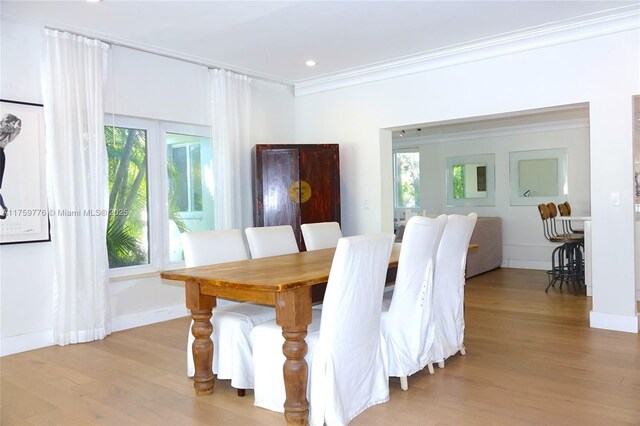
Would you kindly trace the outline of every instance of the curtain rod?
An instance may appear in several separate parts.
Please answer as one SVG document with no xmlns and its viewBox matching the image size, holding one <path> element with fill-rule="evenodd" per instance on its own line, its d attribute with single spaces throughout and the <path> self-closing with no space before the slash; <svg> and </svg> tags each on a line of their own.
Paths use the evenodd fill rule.
<svg viewBox="0 0 640 426">
<path fill-rule="evenodd" d="M 44 28 L 46 29 L 70 33 L 76 35 L 84 37 L 97 39 L 111 46 L 116 46 L 134 50 L 188 63 L 204 67 L 210 70 L 215 69 L 222 69 L 240 74 L 243 74 L 251 78 L 293 87 L 295 85 L 291 82 L 283 81 L 272 77 L 256 74 L 237 69 L 232 66 L 227 67 L 213 64 L 193 59 L 183 57 L 177 54 L 172 54 L 158 51 L 151 48 L 146 48 L 133 44 L 128 44 L 124 42 L 80 32 L 78 31 L 54 27 L 45 25 Z"/>
</svg>

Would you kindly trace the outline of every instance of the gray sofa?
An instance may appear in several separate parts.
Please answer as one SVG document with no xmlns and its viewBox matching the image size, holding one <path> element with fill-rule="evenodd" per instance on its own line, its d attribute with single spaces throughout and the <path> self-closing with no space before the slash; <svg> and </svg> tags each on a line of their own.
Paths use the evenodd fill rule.
<svg viewBox="0 0 640 426">
<path fill-rule="evenodd" d="M 468 278 L 496 268 L 500 267 L 503 259 L 502 254 L 502 222 L 500 217 L 479 217 L 470 241 L 470 243 L 479 244 L 479 248 L 468 252 L 466 268 L 466 277 Z"/>
<path fill-rule="evenodd" d="M 468 278 L 496 268 L 500 267 L 502 263 L 502 223 L 500 217 L 479 217 L 470 241 L 471 244 L 478 244 L 480 248 L 470 251 L 467 256 L 466 271 L 466 277 Z M 404 231 L 404 224 L 396 231 L 396 242 L 401 242 Z"/>
</svg>

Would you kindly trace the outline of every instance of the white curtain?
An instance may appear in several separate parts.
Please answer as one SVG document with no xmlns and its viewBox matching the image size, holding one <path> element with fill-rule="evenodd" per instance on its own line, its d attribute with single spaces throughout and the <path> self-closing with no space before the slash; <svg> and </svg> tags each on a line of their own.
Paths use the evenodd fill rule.
<svg viewBox="0 0 640 426">
<path fill-rule="evenodd" d="M 54 30 L 46 30 L 43 63 L 43 92 L 46 129 L 46 147 L 48 188 L 51 228 L 54 253 L 53 328 L 54 344 L 63 345 L 101 339 L 110 333 L 106 292 L 108 265 L 106 238 L 108 199 L 108 162 L 104 136 L 104 112 L 103 91 L 106 80 L 108 45 L 102 42 Z"/>
<path fill-rule="evenodd" d="M 220 69 L 210 70 L 212 139 L 214 158 L 215 188 L 214 199 L 215 229 L 243 228 L 252 225 L 251 183 L 252 179 L 251 168 L 250 115 L 250 78 Z"/>
</svg>

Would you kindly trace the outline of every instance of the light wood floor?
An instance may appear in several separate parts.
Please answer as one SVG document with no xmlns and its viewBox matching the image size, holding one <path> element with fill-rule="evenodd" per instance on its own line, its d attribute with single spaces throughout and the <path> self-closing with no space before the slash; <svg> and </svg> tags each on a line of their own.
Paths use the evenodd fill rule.
<svg viewBox="0 0 640 426">
<path fill-rule="evenodd" d="M 391 402 L 370 408 L 355 419 L 352 425 L 640 425 L 640 335 L 588 328 L 589 298 L 551 290 L 548 295 L 543 292 L 547 276 L 541 271 L 504 269 L 491 272 L 468 280 L 466 288 L 466 356 L 456 356 L 447 361 L 446 368 L 430 375 L 425 371 L 409 377 L 409 392 L 401 392 L 398 379 L 391 379 Z M 226 381 L 217 381 L 214 395 L 195 397 L 191 380 L 185 376 L 185 342 L 189 319 L 185 318 L 116 333 L 99 342 L 65 347 L 51 347 L 1 358 L 1 425 L 53 424 L 58 425 L 137 425 L 141 424 L 164 425 L 278 425 L 284 423 L 282 415 L 254 407 L 252 390 L 240 399 Z"/>
</svg>

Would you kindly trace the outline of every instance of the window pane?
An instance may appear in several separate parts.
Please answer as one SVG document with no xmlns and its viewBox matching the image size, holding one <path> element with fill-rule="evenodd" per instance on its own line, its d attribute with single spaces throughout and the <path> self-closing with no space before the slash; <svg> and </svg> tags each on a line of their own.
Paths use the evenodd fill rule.
<svg viewBox="0 0 640 426">
<path fill-rule="evenodd" d="M 169 220 L 169 239 L 170 261 L 174 262 L 183 260 L 182 247 L 180 234 L 184 232 L 195 232 L 213 229 L 213 201 L 212 192 L 213 176 L 210 140 L 204 137 L 171 133 L 166 133 L 167 157 Z"/>
<path fill-rule="evenodd" d="M 190 208 L 194 211 L 202 211 L 202 186 L 200 145 L 190 145 L 190 179 L 191 185 L 190 192 L 192 203 Z"/>
<path fill-rule="evenodd" d="M 188 168 L 186 151 L 187 151 L 185 146 L 169 147 L 169 175 L 170 195 L 173 192 L 175 199 L 176 206 L 178 211 L 189 211 L 189 204 L 188 177 L 186 172 Z"/>
<path fill-rule="evenodd" d="M 420 179 L 419 156 L 419 152 L 398 152 L 394 154 L 395 193 L 396 208 L 416 208 L 420 207 Z"/>
<path fill-rule="evenodd" d="M 116 127 L 105 127 L 105 138 L 108 152 L 109 164 L 109 206 L 110 212 L 107 233 L 107 245 L 110 268 L 114 268 L 145 264 L 149 264 L 149 249 L 147 179 L 147 130 Z"/>
</svg>

